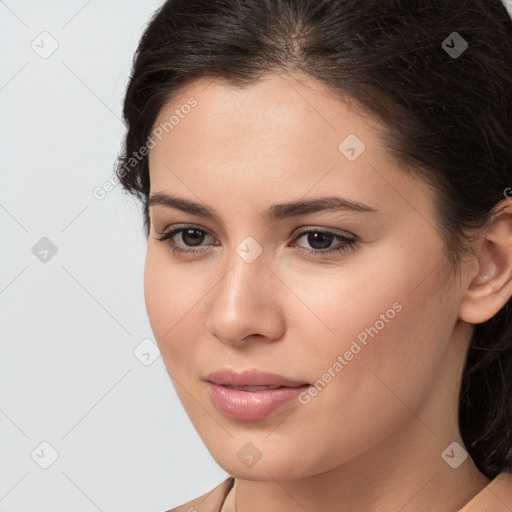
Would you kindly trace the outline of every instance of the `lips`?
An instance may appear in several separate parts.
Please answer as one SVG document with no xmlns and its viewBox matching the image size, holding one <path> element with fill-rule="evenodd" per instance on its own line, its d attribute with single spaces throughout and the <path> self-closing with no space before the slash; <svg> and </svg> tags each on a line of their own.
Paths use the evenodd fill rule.
<svg viewBox="0 0 512 512">
<path fill-rule="evenodd" d="M 297 398 L 310 385 L 304 381 L 295 380 L 274 373 L 262 372 L 256 369 L 246 370 L 240 373 L 227 368 L 210 373 L 206 378 L 208 395 L 215 406 L 226 417 L 240 421 L 256 421 L 264 419 L 287 404 L 293 403 L 298 404 Z"/>
<path fill-rule="evenodd" d="M 238 373 L 230 369 L 222 369 L 211 373 L 203 380 L 211 383 L 227 387 L 227 388 L 245 391 L 262 391 L 275 389 L 283 387 L 292 388 L 304 386 L 308 382 L 294 380 L 274 373 L 264 372 L 254 369 L 248 370 Z"/>
</svg>

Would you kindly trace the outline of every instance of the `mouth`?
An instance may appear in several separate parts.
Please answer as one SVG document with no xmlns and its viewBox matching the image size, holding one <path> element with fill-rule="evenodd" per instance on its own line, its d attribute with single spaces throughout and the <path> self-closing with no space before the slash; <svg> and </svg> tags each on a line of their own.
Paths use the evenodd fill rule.
<svg viewBox="0 0 512 512">
<path fill-rule="evenodd" d="M 309 383 L 298 381 L 276 374 L 254 370 L 237 373 L 229 369 L 224 369 L 210 374 L 206 379 L 209 396 L 214 406 L 226 417 L 245 422 L 264 419 L 285 405 L 295 403 L 296 407 L 299 402 L 298 398 L 310 385 Z"/>
<path fill-rule="evenodd" d="M 307 384 L 301 385 L 298 384 L 293 386 L 270 386 L 272 385 L 264 386 L 234 386 L 221 384 L 224 388 L 241 391 L 255 392 L 272 390 L 284 388 L 297 388 L 299 387 L 308 386 Z"/>
<path fill-rule="evenodd" d="M 276 389 L 284 387 L 289 388 L 295 388 L 309 385 L 309 383 L 292 379 L 278 374 L 260 371 L 256 369 L 246 370 L 242 372 L 237 372 L 231 369 L 227 368 L 211 372 L 205 379 L 207 382 L 232 389 L 251 391 L 259 391 Z"/>
</svg>

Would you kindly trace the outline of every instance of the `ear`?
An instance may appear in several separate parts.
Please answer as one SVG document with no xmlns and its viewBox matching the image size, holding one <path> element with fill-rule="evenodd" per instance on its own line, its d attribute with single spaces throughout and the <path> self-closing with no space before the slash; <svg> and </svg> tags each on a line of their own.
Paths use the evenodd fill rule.
<svg viewBox="0 0 512 512">
<path fill-rule="evenodd" d="M 459 318 L 468 323 L 475 324 L 484 322 L 493 317 L 506 303 L 512 295 L 512 200 L 507 199 L 498 204 L 499 212 L 491 221 L 485 230 L 479 242 L 479 249 L 477 271 L 470 280 L 469 284 L 461 300 L 459 311 Z"/>
</svg>

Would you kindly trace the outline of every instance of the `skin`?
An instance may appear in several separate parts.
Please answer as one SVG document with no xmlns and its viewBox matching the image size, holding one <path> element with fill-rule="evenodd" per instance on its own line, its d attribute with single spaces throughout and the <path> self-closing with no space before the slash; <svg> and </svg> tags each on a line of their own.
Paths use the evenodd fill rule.
<svg viewBox="0 0 512 512">
<path fill-rule="evenodd" d="M 282 511 L 452 512 L 458 510 L 490 482 L 468 458 L 453 470 L 440 455 L 454 441 L 463 446 L 457 423 L 459 384 L 473 325 L 493 316 L 512 294 L 511 224 L 502 218 L 473 246 L 473 255 L 462 263 L 460 279 L 451 278 L 445 248 L 435 222 L 432 192 L 393 160 L 378 138 L 378 123 L 352 103 L 344 102 L 313 79 L 297 74 L 266 75 L 251 87 L 239 88 L 222 81 L 202 78 L 188 84 L 164 106 L 154 126 L 164 122 L 192 96 L 199 102 L 149 153 L 151 193 L 164 192 L 199 203 L 218 212 L 220 222 L 157 204 L 150 208 L 151 224 L 144 275 L 145 300 L 151 325 L 169 375 L 192 423 L 217 463 L 236 479 L 222 511 L 227 512 L 237 512 Z M 227 418 L 210 402 L 204 377 L 213 370 L 258 368 L 310 383 L 316 382 L 349 349 L 352 341 L 398 301 L 402 308 L 307 405 L 292 401 L 261 421 L 247 422 Z M 379 213 L 338 211 L 310 213 L 277 221 L 266 221 L 261 214 L 273 204 L 339 194 L 377 209 Z M 321 256 L 299 252 L 341 245 L 335 237 L 322 246 L 300 232 L 309 227 L 357 236 L 357 243 L 344 252 Z M 175 254 L 157 237 L 179 224 L 190 224 L 206 233 L 195 240 L 179 234 L 172 237 L 176 246 L 206 251 L 198 254 Z M 367 148 L 355 161 L 349 161 L 337 147 L 350 134 L 356 134 Z M 237 246 L 250 235 L 264 251 L 250 264 L 237 254 Z M 249 441 L 261 452 L 261 460 L 247 468 L 236 454 Z"/>
</svg>

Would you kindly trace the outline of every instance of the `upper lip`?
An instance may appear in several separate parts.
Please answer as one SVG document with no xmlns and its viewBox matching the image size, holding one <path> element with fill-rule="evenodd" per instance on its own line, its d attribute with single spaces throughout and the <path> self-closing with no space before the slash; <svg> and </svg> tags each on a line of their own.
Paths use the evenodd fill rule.
<svg viewBox="0 0 512 512">
<path fill-rule="evenodd" d="M 309 384 L 303 381 L 297 381 L 274 373 L 264 372 L 254 369 L 246 370 L 239 373 L 230 369 L 222 369 L 210 373 L 204 380 L 214 384 L 239 387 L 246 386 L 266 386 L 277 387 L 281 386 L 290 387 L 297 387 Z"/>
</svg>

